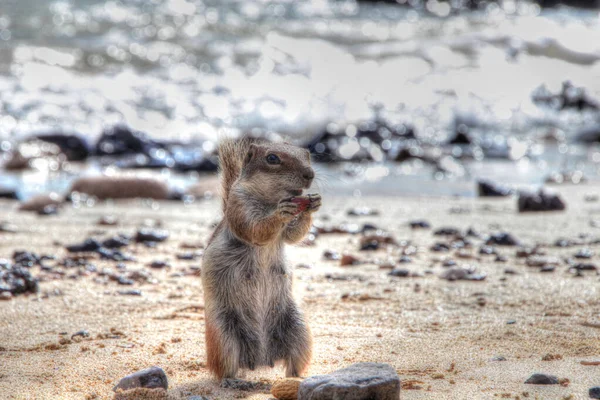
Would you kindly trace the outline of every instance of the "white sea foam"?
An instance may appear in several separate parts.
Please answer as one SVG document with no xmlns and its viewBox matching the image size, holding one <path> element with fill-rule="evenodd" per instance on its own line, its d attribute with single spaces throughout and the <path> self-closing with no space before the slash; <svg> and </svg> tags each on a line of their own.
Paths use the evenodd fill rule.
<svg viewBox="0 0 600 400">
<path fill-rule="evenodd" d="M 569 134 L 596 120 L 594 115 L 571 112 L 558 113 L 538 108 L 531 100 L 531 92 L 542 84 L 557 92 L 566 79 L 586 88 L 591 96 L 600 96 L 600 23 L 597 13 L 565 10 L 540 12 L 535 5 L 491 7 L 487 11 L 439 18 L 421 15 L 414 11 L 385 5 L 360 7 L 356 3 L 319 0 L 292 2 L 205 2 L 198 0 L 170 0 L 165 2 L 68 0 L 41 5 L 32 0 L 25 0 L 13 10 L 9 7 L 0 28 L 12 30 L 11 39 L 4 41 L 11 56 L 0 59 L 0 70 L 9 72 L 0 77 L 0 104 L 4 112 L 0 124 L 0 138 L 44 128 L 74 129 L 96 136 L 103 126 L 121 122 L 160 137 L 217 137 L 220 129 L 241 130 L 259 128 L 305 138 L 332 122 L 343 124 L 372 118 L 375 111 L 393 121 L 409 121 L 422 134 L 434 139 L 448 135 L 457 119 L 473 121 L 492 132 L 527 134 L 540 125 L 558 127 Z M 438 3 L 431 5 L 433 14 L 447 13 Z"/>
</svg>

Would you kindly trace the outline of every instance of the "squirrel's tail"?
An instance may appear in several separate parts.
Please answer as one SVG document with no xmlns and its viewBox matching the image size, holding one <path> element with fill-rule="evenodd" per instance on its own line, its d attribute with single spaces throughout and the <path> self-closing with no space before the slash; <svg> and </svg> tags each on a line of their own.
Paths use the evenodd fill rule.
<svg viewBox="0 0 600 400">
<path fill-rule="evenodd" d="M 221 194 L 223 211 L 225 212 L 227 205 L 227 201 L 231 187 L 241 174 L 245 159 L 252 144 L 262 142 L 258 139 L 249 137 L 244 137 L 239 139 L 225 139 L 221 140 L 218 150 L 219 158 L 219 167 L 221 178 Z"/>
</svg>

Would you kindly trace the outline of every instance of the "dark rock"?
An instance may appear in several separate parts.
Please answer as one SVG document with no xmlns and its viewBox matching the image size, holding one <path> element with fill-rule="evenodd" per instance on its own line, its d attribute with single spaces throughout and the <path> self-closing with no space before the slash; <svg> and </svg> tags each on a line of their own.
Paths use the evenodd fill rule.
<svg viewBox="0 0 600 400">
<path fill-rule="evenodd" d="M 597 266 L 591 263 L 580 263 L 573 265 L 571 268 L 578 271 L 595 271 L 597 270 Z"/>
<path fill-rule="evenodd" d="M 541 190 L 537 193 L 530 193 L 522 192 L 519 194 L 518 207 L 519 212 L 532 212 L 555 211 L 566 210 L 566 205 L 562 199 L 556 194 L 547 194 Z"/>
<path fill-rule="evenodd" d="M 347 215 L 350 216 L 375 216 L 379 215 L 379 211 L 366 207 L 356 207 L 347 211 Z"/>
<path fill-rule="evenodd" d="M 184 252 L 186 253 L 181 253 L 176 255 L 177 259 L 179 260 L 183 260 L 190 261 L 195 260 L 202 254 L 198 252 Z"/>
<path fill-rule="evenodd" d="M 502 356 L 495 356 L 491 358 L 490 361 L 500 362 L 505 361 L 507 361 L 506 357 Z"/>
<path fill-rule="evenodd" d="M 14 263 L 20 265 L 18 266 L 31 267 L 39 263 L 41 259 L 38 255 L 32 252 L 24 251 L 14 251 L 13 254 L 13 259 Z"/>
<path fill-rule="evenodd" d="M 36 293 L 38 290 L 38 280 L 32 276 L 29 270 L 17 264 L 11 265 L 7 263 L 3 263 L 0 267 L 0 292 L 8 292 L 14 295 L 29 293 Z"/>
<path fill-rule="evenodd" d="M 592 258 L 594 253 L 588 248 L 583 248 L 585 249 L 581 249 L 575 254 L 575 258 L 584 259 L 588 259 Z"/>
<path fill-rule="evenodd" d="M 71 339 L 72 339 L 76 337 L 81 337 L 86 338 L 90 336 L 89 332 L 86 330 L 81 330 L 71 335 Z"/>
<path fill-rule="evenodd" d="M 517 246 L 521 244 L 512 234 L 508 233 L 498 233 L 490 236 L 486 242 L 487 245 L 510 246 Z"/>
<path fill-rule="evenodd" d="M 446 252 L 450 250 L 450 246 L 447 244 L 439 242 L 437 242 L 431 248 L 430 247 L 431 251 L 438 252 Z"/>
<path fill-rule="evenodd" d="M 339 260 L 341 259 L 341 255 L 336 251 L 332 250 L 325 250 L 323 253 L 323 257 L 327 260 Z"/>
<path fill-rule="evenodd" d="M 153 367 L 133 373 L 122 378 L 119 382 L 112 390 L 116 392 L 118 389 L 127 390 L 137 388 L 145 388 L 150 389 L 159 388 L 168 389 L 168 379 L 163 369 L 154 365 Z"/>
<path fill-rule="evenodd" d="M 373 250 L 377 250 L 384 245 L 392 245 L 396 244 L 395 240 L 389 235 L 378 232 L 373 234 L 368 234 L 360 238 L 360 251 Z"/>
<path fill-rule="evenodd" d="M 214 154 L 209 154 L 197 148 L 190 151 L 174 150 L 173 157 L 175 161 L 175 169 L 182 172 L 189 172 L 193 171 L 198 172 L 214 172 L 218 170 L 218 156 Z"/>
<path fill-rule="evenodd" d="M 16 189 L 4 187 L 0 187 L 0 198 L 7 199 L 16 200 L 20 200 L 20 197 Z"/>
<path fill-rule="evenodd" d="M 431 227 L 430 223 L 428 221 L 424 220 L 414 220 L 416 221 L 411 221 L 409 224 L 412 229 L 430 229 Z"/>
<path fill-rule="evenodd" d="M 478 238 L 480 237 L 479 233 L 472 228 L 469 228 L 466 233 L 466 237 L 467 236 Z"/>
<path fill-rule="evenodd" d="M 553 94 L 544 86 L 537 88 L 532 95 L 533 102 L 539 105 L 544 105 L 557 110 L 574 109 L 579 111 L 588 110 L 598 110 L 600 106 L 599 102 L 589 96 L 584 88 L 574 86 L 569 80 L 562 83 L 562 88 L 560 93 Z M 538 0 L 543 7 L 551 7 L 560 4 L 589 7 L 594 8 L 600 6 L 600 1 L 596 0 Z"/>
<path fill-rule="evenodd" d="M 156 260 L 152 262 L 151 261 L 150 267 L 154 269 L 158 269 L 169 268 L 170 266 L 170 264 L 164 261 Z"/>
<path fill-rule="evenodd" d="M 388 273 L 389 276 L 398 277 L 409 277 L 411 274 L 409 270 L 405 269 L 394 269 Z"/>
<path fill-rule="evenodd" d="M 98 220 L 97 224 L 103 226 L 114 226 L 118 224 L 118 220 L 113 216 L 103 216 Z"/>
<path fill-rule="evenodd" d="M 508 196 L 513 192 L 507 188 L 486 180 L 481 180 L 477 182 L 478 192 L 479 197 L 504 197 Z"/>
<path fill-rule="evenodd" d="M 468 132 L 468 127 L 463 124 L 459 124 L 456 129 L 455 134 L 448 142 L 448 144 L 453 145 L 469 145 L 472 143 L 472 139 L 469 137 Z"/>
<path fill-rule="evenodd" d="M 124 253 L 119 250 L 112 250 L 101 247 L 96 251 L 102 259 L 106 259 L 118 262 L 133 261 L 136 259 L 130 255 Z"/>
<path fill-rule="evenodd" d="M 529 377 L 524 383 L 527 384 L 550 385 L 559 384 L 559 381 L 557 377 L 552 375 L 539 373 L 535 373 Z"/>
<path fill-rule="evenodd" d="M 407 125 L 392 125 L 381 119 L 377 118 L 370 121 L 365 121 L 358 124 L 341 127 L 331 124 L 324 130 L 313 137 L 306 146 L 317 162 L 336 162 L 351 161 L 355 162 L 366 161 L 382 161 L 387 158 L 394 159 L 393 149 L 400 147 L 400 144 L 406 141 L 412 141 L 415 137 L 413 129 Z"/>
<path fill-rule="evenodd" d="M 131 240 L 127 237 L 122 235 L 117 235 L 119 236 L 114 236 L 105 240 L 102 242 L 102 246 L 108 249 L 112 249 L 125 247 L 129 245 Z"/>
<path fill-rule="evenodd" d="M 591 144 L 600 142 L 600 124 L 597 124 L 584 128 L 576 134 L 576 138 L 575 140 L 581 143 Z"/>
<path fill-rule="evenodd" d="M 576 244 L 571 240 L 562 238 L 555 240 L 554 245 L 556 247 L 560 247 L 564 248 L 566 247 L 570 247 Z"/>
<path fill-rule="evenodd" d="M 81 161 L 86 159 L 94 152 L 92 147 L 85 137 L 79 134 L 59 133 L 43 133 L 43 134 L 34 135 L 36 139 L 57 145 L 70 161 Z"/>
<path fill-rule="evenodd" d="M 400 257 L 398 261 L 400 263 L 411 263 L 412 261 L 412 259 L 408 256 L 404 255 Z"/>
<path fill-rule="evenodd" d="M 37 214 L 41 216 L 57 215 L 59 210 L 59 206 L 57 205 L 47 205 L 42 208 L 42 209 L 37 211 Z"/>
<path fill-rule="evenodd" d="M 498 262 L 503 263 L 508 262 L 508 258 L 506 256 L 498 254 L 495 259 L 495 262 Z"/>
<path fill-rule="evenodd" d="M 117 277 L 117 280 L 118 284 L 123 285 L 129 286 L 134 285 L 134 284 L 136 282 L 131 279 L 129 279 L 121 275 Z"/>
<path fill-rule="evenodd" d="M 152 149 L 164 149 L 166 146 L 151 139 L 144 133 L 137 131 L 133 131 L 124 126 L 116 126 L 107 129 L 103 132 L 96 145 L 96 155 L 102 155 L 144 154 L 149 155 Z"/>
<path fill-rule="evenodd" d="M 361 251 L 374 250 L 378 250 L 380 246 L 380 242 L 376 240 L 368 240 L 362 239 L 360 245 L 360 249 Z"/>
<path fill-rule="evenodd" d="M 600 399 L 600 386 L 596 386 L 589 389 L 589 398 L 594 399 Z"/>
<path fill-rule="evenodd" d="M 82 243 L 80 244 L 71 245 L 66 247 L 67 251 L 72 252 L 70 253 L 85 252 L 93 252 L 98 250 L 102 247 L 100 243 L 96 240 L 91 238 L 87 239 Z"/>
<path fill-rule="evenodd" d="M 441 236 L 456 236 L 460 234 L 460 232 L 457 228 L 451 227 L 443 227 L 445 228 L 436 229 L 438 230 L 434 231 L 434 235 Z"/>
<path fill-rule="evenodd" d="M 359 363 L 326 375 L 319 375 L 308 378 L 301 382 L 298 393 L 298 400 L 328 400 L 333 399 L 356 400 L 368 400 L 372 399 L 383 400 L 397 400 L 400 395 L 400 380 L 395 370 L 387 364 L 367 363 Z"/>
<path fill-rule="evenodd" d="M 168 239 L 169 235 L 169 231 L 158 229 L 153 229 L 143 228 L 138 230 L 135 238 L 136 242 L 162 242 Z"/>
<path fill-rule="evenodd" d="M 492 255 L 497 254 L 497 252 L 495 248 L 491 246 L 487 245 L 483 245 L 485 246 L 481 246 L 479 250 L 479 254 L 484 255 Z"/>
<path fill-rule="evenodd" d="M 443 272 L 440 277 L 447 280 L 452 281 L 459 280 L 463 280 L 482 281 L 486 279 L 486 274 L 477 274 L 473 269 L 469 268 L 462 268 L 458 267 L 456 268 L 452 268 Z"/>
<path fill-rule="evenodd" d="M 445 260 L 442 264 L 442 266 L 447 268 L 456 266 L 457 264 L 455 260 L 449 259 L 447 260 Z"/>
<path fill-rule="evenodd" d="M 129 290 L 124 290 L 118 291 L 119 296 L 120 295 L 129 296 L 142 296 L 142 291 L 138 289 L 131 289 Z"/>
<path fill-rule="evenodd" d="M 553 272 L 555 271 L 556 267 L 553 265 L 544 265 L 540 270 L 540 272 L 548 273 Z"/>
<path fill-rule="evenodd" d="M 0 233 L 16 233 L 17 231 L 16 227 L 15 226 L 5 222 L 0 222 Z"/>
</svg>

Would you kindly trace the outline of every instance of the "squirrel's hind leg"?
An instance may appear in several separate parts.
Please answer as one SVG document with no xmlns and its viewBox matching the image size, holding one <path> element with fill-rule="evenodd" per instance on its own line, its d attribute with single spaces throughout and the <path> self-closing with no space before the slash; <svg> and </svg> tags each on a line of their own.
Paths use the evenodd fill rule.
<svg viewBox="0 0 600 400">
<path fill-rule="evenodd" d="M 224 378 L 234 378 L 239 368 L 248 368 L 253 370 L 258 366 L 260 359 L 260 340 L 256 331 L 251 324 L 241 313 L 234 310 L 220 311 L 212 321 L 207 316 L 206 325 L 207 356 L 209 369 L 215 373 L 219 379 Z"/>
<path fill-rule="evenodd" d="M 312 354 L 312 337 L 309 328 L 295 304 L 292 304 L 284 310 L 273 316 L 272 323 L 269 333 L 269 338 L 267 350 L 267 355 L 268 363 L 271 364 L 275 361 L 279 360 L 283 360 L 287 377 L 299 377 L 307 368 L 310 363 Z"/>
<path fill-rule="evenodd" d="M 209 370 L 220 380 L 224 378 L 234 378 L 239 368 L 239 350 L 236 346 L 232 346 L 230 341 L 228 346 L 222 327 L 215 321 L 211 321 L 207 315 L 206 322 L 206 332 L 205 336 L 206 342 L 207 364 Z"/>
</svg>

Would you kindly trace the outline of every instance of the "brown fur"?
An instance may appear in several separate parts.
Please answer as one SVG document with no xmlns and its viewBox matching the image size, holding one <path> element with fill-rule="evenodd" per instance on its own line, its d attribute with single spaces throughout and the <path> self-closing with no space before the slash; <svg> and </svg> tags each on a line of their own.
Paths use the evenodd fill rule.
<svg viewBox="0 0 600 400">
<path fill-rule="evenodd" d="M 207 358 L 207 365 L 210 370 L 220 379 L 222 378 L 223 372 L 220 362 L 222 356 L 219 342 L 217 336 L 218 333 L 213 325 L 208 321 L 206 322 L 205 333 L 206 346 Z"/>
<path fill-rule="evenodd" d="M 309 195 L 304 197 L 310 206 L 304 211 L 291 198 L 301 196 L 303 190 L 309 187 L 314 176 L 310 163 L 309 153 L 305 150 L 288 144 L 272 143 L 250 139 L 224 141 L 219 148 L 221 167 L 224 218 L 213 234 L 205 251 L 202 274 L 204 287 L 208 367 L 219 379 L 234 377 L 240 367 L 252 369 L 262 365 L 273 366 L 276 361 L 284 362 L 287 376 L 300 376 L 310 364 L 312 341 L 310 331 L 292 296 L 292 271 L 287 265 L 283 252 L 284 243 L 296 243 L 306 235 L 312 223 L 312 215 L 320 206 L 320 195 Z M 280 162 L 268 162 L 274 154 Z"/>
</svg>

